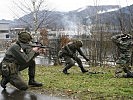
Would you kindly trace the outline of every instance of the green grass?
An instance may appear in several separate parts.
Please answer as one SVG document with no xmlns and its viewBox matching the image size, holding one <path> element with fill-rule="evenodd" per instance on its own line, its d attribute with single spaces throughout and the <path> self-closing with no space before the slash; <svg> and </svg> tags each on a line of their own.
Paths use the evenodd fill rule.
<svg viewBox="0 0 133 100">
<path fill-rule="evenodd" d="M 44 84 L 43 87 L 39 88 L 29 88 L 29 91 L 33 91 L 44 94 L 52 94 L 57 96 L 61 96 L 78 99 L 81 100 L 132 100 L 133 98 L 133 79 L 131 78 L 114 78 L 114 68 L 112 67 L 97 67 L 85 68 L 88 69 L 90 71 L 100 71 L 104 72 L 104 74 L 98 73 L 100 74 L 92 74 L 84 73 L 86 74 L 81 73 L 80 68 L 75 66 L 70 69 L 69 70 L 70 74 L 68 75 L 64 75 L 62 72 L 63 66 L 48 66 L 50 67 L 42 66 L 37 66 L 36 69 L 36 80 L 41 82 Z M 28 81 L 27 69 L 22 72 L 23 78 L 24 76 L 25 81 Z"/>
</svg>

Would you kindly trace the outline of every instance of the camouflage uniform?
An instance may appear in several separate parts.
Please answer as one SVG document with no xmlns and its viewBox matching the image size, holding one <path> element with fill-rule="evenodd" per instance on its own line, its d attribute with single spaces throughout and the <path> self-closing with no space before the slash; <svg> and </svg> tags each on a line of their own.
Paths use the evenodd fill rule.
<svg viewBox="0 0 133 100">
<path fill-rule="evenodd" d="M 133 77 L 133 75 L 131 71 L 130 73 L 131 68 L 129 67 L 131 59 L 131 49 L 133 45 L 132 38 L 132 36 L 128 34 L 120 34 L 116 35 L 112 37 L 112 41 L 116 44 L 118 51 L 118 56 L 119 56 L 117 61 L 116 62 L 117 66 L 116 67 L 115 76 L 118 77 Z"/>
<path fill-rule="evenodd" d="M 32 39 L 29 33 L 25 32 L 21 32 L 18 36 L 18 41 L 10 47 L 9 48 L 6 52 L 1 64 L 2 64 L 2 75 L 1 86 L 4 88 L 6 88 L 6 85 L 8 82 L 17 88 L 21 90 L 25 90 L 28 89 L 28 85 L 24 82 L 20 76 L 19 70 L 20 71 L 21 71 L 25 69 L 25 68 L 29 68 L 28 75 L 29 73 L 29 85 L 38 86 L 42 86 L 42 84 L 37 82 L 34 80 L 35 74 L 35 62 L 34 58 L 40 54 L 32 50 L 32 48 L 29 44 L 29 43 L 31 40 Z"/>
<path fill-rule="evenodd" d="M 75 60 L 83 73 L 87 72 L 89 71 L 85 70 L 82 64 L 82 62 L 80 58 L 76 55 L 77 50 L 81 56 L 83 56 L 86 61 L 89 61 L 88 57 L 87 59 L 86 57 L 81 50 L 80 47 L 82 47 L 83 44 L 82 41 L 77 40 L 79 41 L 70 42 L 62 48 L 59 52 L 59 57 L 62 58 L 63 57 L 65 61 L 65 68 L 63 69 L 63 73 L 66 74 L 70 74 L 66 71 L 76 64 L 74 62 L 73 60 Z"/>
</svg>

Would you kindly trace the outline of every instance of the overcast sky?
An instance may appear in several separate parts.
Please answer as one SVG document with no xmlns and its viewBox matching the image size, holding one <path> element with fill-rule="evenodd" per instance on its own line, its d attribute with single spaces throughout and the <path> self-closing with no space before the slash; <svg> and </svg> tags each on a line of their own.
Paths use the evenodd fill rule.
<svg viewBox="0 0 133 100">
<path fill-rule="evenodd" d="M 47 3 L 49 7 L 52 7 L 50 8 L 55 10 L 62 11 L 68 11 L 77 9 L 81 7 L 83 7 L 89 5 L 93 5 L 91 6 L 96 5 L 121 5 L 122 7 L 131 5 L 132 3 L 133 5 L 133 0 L 46 0 L 49 2 Z M 29 0 L 1 0 L 0 5 L 0 20 L 3 19 L 11 20 L 15 18 L 17 18 L 15 14 L 16 14 L 16 11 L 18 16 L 22 16 L 22 14 L 20 14 L 20 12 L 18 8 L 17 8 L 13 2 L 13 1 L 17 2 L 18 1 L 31 1 Z"/>
</svg>

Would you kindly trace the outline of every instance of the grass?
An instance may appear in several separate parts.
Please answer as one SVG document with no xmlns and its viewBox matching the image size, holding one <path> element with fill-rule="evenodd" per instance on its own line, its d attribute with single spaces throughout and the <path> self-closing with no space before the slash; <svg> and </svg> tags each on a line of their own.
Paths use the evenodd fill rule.
<svg viewBox="0 0 133 100">
<path fill-rule="evenodd" d="M 66 98 L 82 100 L 132 100 L 133 98 L 133 79 L 131 78 L 114 78 L 114 67 L 95 67 L 85 68 L 88 69 L 90 71 L 101 71 L 105 73 L 101 74 L 103 73 L 96 74 L 92 74 L 84 73 L 86 74 L 81 73 L 80 68 L 75 66 L 70 69 L 69 70 L 70 74 L 68 75 L 64 75 L 62 72 L 63 66 L 41 66 L 37 66 L 36 69 L 36 80 L 41 82 L 44 84 L 43 87 L 39 88 L 29 88 L 29 91 L 32 91 L 43 94 L 51 94 L 57 96 L 61 96 Z M 23 70 L 22 74 L 26 82 L 28 79 L 27 70 Z"/>
</svg>

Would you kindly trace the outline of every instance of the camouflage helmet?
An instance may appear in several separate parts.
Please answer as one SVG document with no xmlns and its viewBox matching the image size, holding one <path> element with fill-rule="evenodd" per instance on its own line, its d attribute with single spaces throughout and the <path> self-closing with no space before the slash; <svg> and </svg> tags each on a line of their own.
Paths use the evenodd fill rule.
<svg viewBox="0 0 133 100">
<path fill-rule="evenodd" d="M 132 36 L 129 34 L 125 34 L 121 37 L 122 39 L 123 40 L 132 39 Z"/>
<path fill-rule="evenodd" d="M 18 35 L 18 40 L 24 43 L 30 42 L 32 39 L 32 37 L 30 33 L 26 32 L 20 32 Z"/>
<path fill-rule="evenodd" d="M 82 47 L 83 46 L 83 42 L 81 40 L 77 40 L 75 41 L 74 41 L 77 47 Z"/>
</svg>

